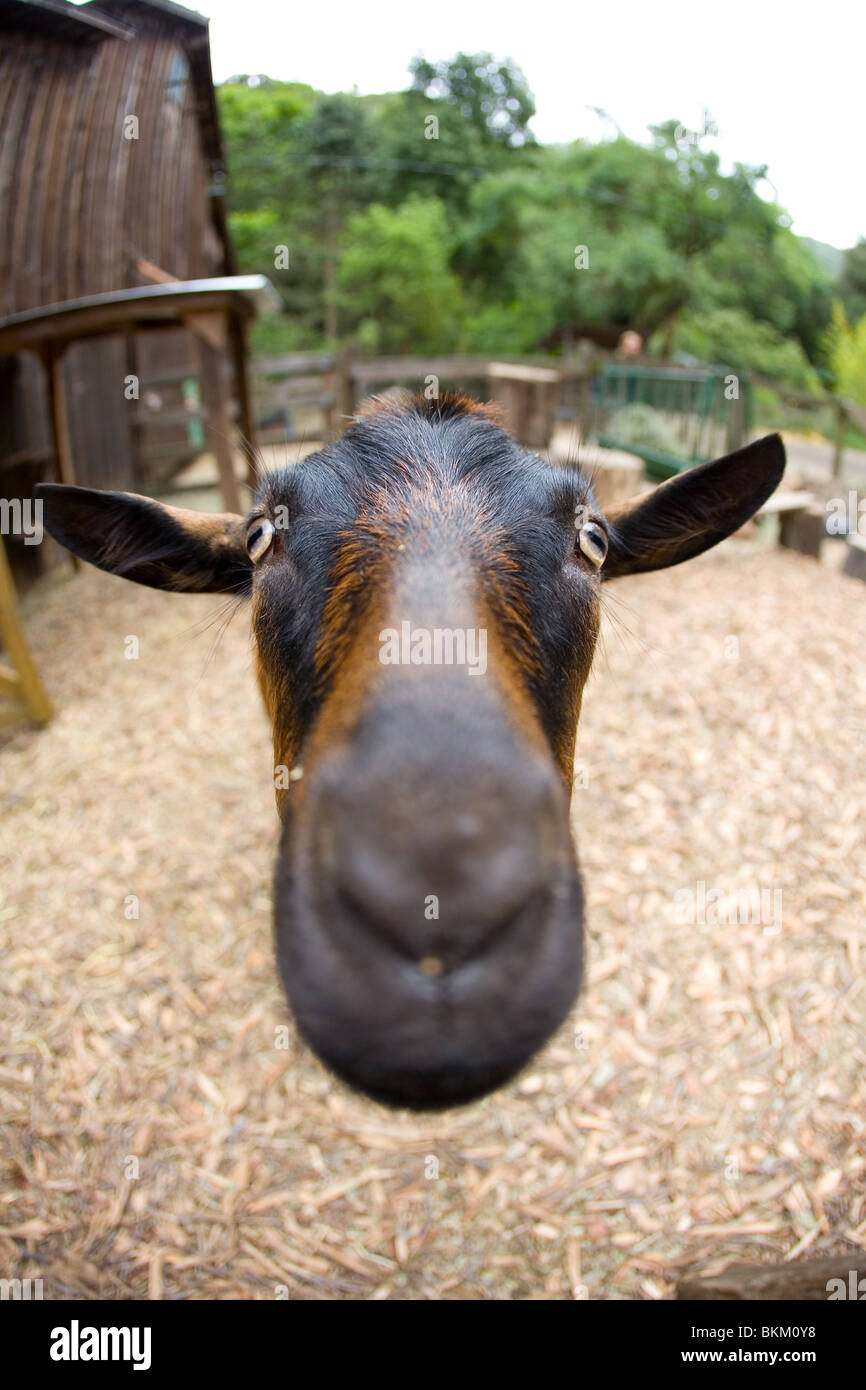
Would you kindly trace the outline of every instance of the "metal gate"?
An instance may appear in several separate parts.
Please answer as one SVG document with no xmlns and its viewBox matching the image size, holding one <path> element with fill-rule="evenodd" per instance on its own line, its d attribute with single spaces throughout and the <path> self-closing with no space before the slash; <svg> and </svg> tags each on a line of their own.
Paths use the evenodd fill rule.
<svg viewBox="0 0 866 1390">
<path fill-rule="evenodd" d="M 600 445 L 627 451 L 643 458 L 648 473 L 655 478 L 668 478 L 688 468 L 741 447 L 746 442 L 751 421 L 751 392 L 746 377 L 721 368 L 701 369 L 604 364 L 598 380 L 598 395 L 596 403 L 597 437 Z"/>
</svg>

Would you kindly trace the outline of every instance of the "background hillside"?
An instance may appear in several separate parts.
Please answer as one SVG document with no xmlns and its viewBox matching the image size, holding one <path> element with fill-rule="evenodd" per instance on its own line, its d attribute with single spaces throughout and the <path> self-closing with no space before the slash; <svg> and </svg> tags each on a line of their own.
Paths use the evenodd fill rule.
<svg viewBox="0 0 866 1390">
<path fill-rule="evenodd" d="M 641 333 L 649 352 L 723 363 L 801 390 L 834 384 L 839 335 L 866 312 L 866 243 L 846 252 L 794 234 L 785 208 L 767 199 L 766 168 L 740 164 L 723 174 L 709 136 L 684 130 L 674 117 L 660 121 L 640 144 L 620 134 L 597 143 L 543 146 L 532 137 L 533 98 L 518 66 L 481 53 L 435 64 L 416 58 L 409 90 L 376 96 L 324 95 L 307 86 L 257 76 L 232 79 L 217 90 L 227 152 L 231 225 L 242 270 L 264 270 L 280 290 L 286 310 L 259 323 L 254 346 L 267 352 L 351 343 L 360 352 L 465 351 L 504 355 L 564 352 L 582 338 L 610 348 L 627 328 Z"/>
</svg>

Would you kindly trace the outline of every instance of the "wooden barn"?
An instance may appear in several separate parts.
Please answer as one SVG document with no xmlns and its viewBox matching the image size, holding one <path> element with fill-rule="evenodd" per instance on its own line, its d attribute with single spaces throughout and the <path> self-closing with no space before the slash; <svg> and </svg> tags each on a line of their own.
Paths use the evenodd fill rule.
<svg viewBox="0 0 866 1390">
<path fill-rule="evenodd" d="M 252 441 L 246 370 L 245 325 L 268 288 L 262 277 L 238 277 L 226 225 L 223 158 L 211 70 L 207 18 L 164 0 L 107 0 L 77 6 L 62 0 L 0 0 L 0 497 L 28 497 L 34 482 L 44 477 L 150 492 L 164 491 L 177 470 L 208 446 L 217 455 L 226 505 L 238 505 L 230 439 L 234 421 Z M 41 547 L 23 549 L 7 534 L 7 546 L 20 573 Z"/>
</svg>

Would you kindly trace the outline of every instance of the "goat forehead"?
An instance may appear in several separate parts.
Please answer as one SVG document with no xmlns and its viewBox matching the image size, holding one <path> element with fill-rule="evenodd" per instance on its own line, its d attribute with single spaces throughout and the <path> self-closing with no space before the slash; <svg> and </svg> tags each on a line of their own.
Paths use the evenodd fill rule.
<svg viewBox="0 0 866 1390">
<path fill-rule="evenodd" d="M 567 522 L 578 505 L 595 507 L 589 480 L 576 469 L 557 467 L 519 448 L 503 431 L 483 420 L 470 422 L 472 429 L 454 429 L 458 421 L 450 420 L 442 427 L 425 420 L 420 428 L 396 430 L 374 417 L 355 426 L 338 442 L 269 478 L 258 501 L 265 507 L 285 506 L 291 521 L 306 515 L 332 520 L 335 532 L 347 528 L 360 517 L 387 520 L 471 518 L 476 525 L 513 529 L 542 518 Z"/>
</svg>

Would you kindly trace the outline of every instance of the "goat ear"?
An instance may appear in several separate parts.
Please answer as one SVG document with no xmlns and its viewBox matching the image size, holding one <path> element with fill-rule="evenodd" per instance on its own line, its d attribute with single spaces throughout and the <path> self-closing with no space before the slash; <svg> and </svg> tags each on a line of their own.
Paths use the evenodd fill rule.
<svg viewBox="0 0 866 1390">
<path fill-rule="evenodd" d="M 774 433 L 717 460 L 690 469 L 661 484 L 651 492 L 608 513 L 610 533 L 608 553 L 600 572 L 603 580 L 667 567 L 689 560 L 720 542 L 749 520 L 779 484 L 785 469 L 785 448 L 779 435 Z"/>
<path fill-rule="evenodd" d="M 248 592 L 252 566 L 244 542 L 244 518 L 238 515 L 205 513 L 172 507 L 138 495 L 67 485 L 42 483 L 35 488 L 37 500 L 42 504 L 42 522 L 51 535 L 74 554 L 102 569 L 150 587 L 187 592 Z"/>
</svg>

